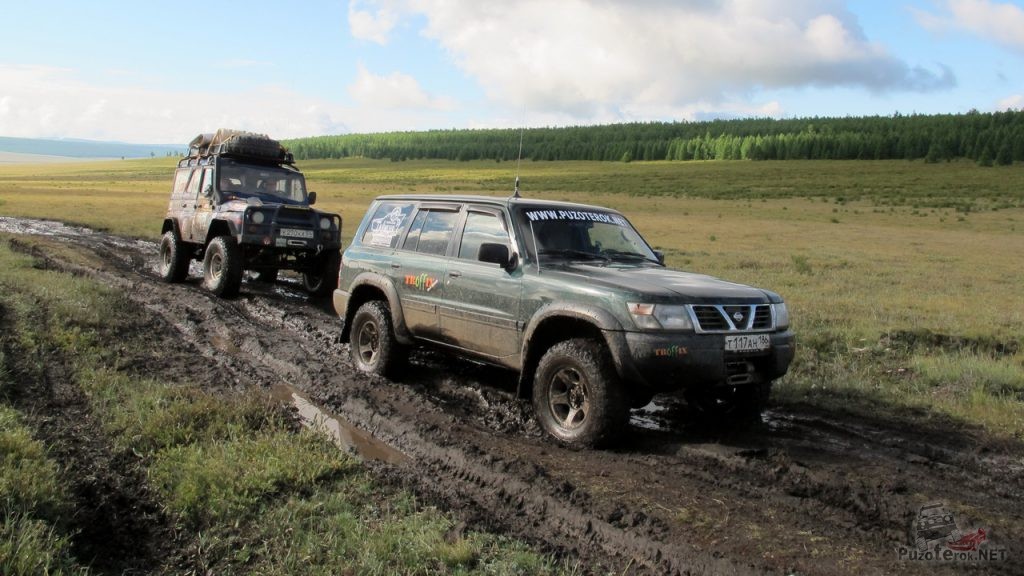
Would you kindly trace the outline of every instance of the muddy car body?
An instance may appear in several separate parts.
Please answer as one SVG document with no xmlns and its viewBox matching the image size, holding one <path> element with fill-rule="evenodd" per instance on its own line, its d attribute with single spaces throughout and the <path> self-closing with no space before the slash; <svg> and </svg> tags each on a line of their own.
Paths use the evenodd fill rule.
<svg viewBox="0 0 1024 576">
<path fill-rule="evenodd" d="M 590 446 L 612 439 L 627 421 L 629 406 L 643 406 L 657 393 L 681 391 L 707 415 L 760 413 L 773 380 L 786 373 L 795 348 L 785 305 L 776 293 L 697 274 L 670 270 L 622 214 L 602 207 L 514 198 L 415 196 L 384 196 L 374 200 L 344 255 L 334 306 L 343 322 L 343 340 L 349 341 L 354 364 L 362 370 L 387 374 L 400 364 L 408 344 L 428 344 L 519 372 L 520 392 L 531 397 L 540 424 L 555 437 L 566 444 Z"/>
<path fill-rule="evenodd" d="M 305 286 L 312 294 L 327 295 L 333 290 L 340 258 L 340 238 L 342 222 L 340 216 L 312 209 L 316 193 L 307 191 L 304 176 L 295 167 L 293 157 L 277 142 L 264 135 L 220 129 L 216 134 L 202 134 L 191 142 L 189 155 L 178 162 L 167 214 L 163 223 L 160 251 L 161 276 L 168 282 L 182 281 L 187 276 L 190 260 L 197 259 L 203 262 L 204 284 L 218 295 L 229 297 L 238 293 L 244 271 L 254 271 L 258 280 L 274 281 L 280 270 L 292 270 L 302 273 Z"/>
</svg>

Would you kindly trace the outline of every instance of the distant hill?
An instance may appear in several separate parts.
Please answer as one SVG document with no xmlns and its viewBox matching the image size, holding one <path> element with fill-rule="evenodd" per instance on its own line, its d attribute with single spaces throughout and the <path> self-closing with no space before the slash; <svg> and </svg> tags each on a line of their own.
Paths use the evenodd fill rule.
<svg viewBox="0 0 1024 576">
<path fill-rule="evenodd" d="M 0 152 L 76 158 L 138 158 L 184 154 L 187 150 L 187 145 L 178 146 L 138 144 L 71 139 L 53 140 L 4 137 L 0 136 Z"/>
</svg>

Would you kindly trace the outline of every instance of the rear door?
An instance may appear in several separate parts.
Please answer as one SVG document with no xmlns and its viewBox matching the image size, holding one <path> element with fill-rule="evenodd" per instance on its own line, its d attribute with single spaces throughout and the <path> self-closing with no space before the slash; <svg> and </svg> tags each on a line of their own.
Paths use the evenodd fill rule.
<svg viewBox="0 0 1024 576">
<path fill-rule="evenodd" d="M 439 203 L 420 205 L 402 244 L 400 252 L 392 261 L 392 278 L 399 293 L 406 325 L 410 332 L 417 337 L 437 341 L 442 341 L 438 312 L 444 298 L 445 288 L 443 281 L 447 259 L 461 211 L 461 206 L 457 204 Z"/>
<path fill-rule="evenodd" d="M 465 222 L 448 264 L 444 288 L 445 303 L 440 310 L 441 328 L 445 342 L 473 352 L 497 359 L 506 358 L 519 354 L 521 325 L 518 321 L 522 279 L 522 273 L 519 267 L 510 272 L 497 264 L 479 261 L 479 247 L 485 243 L 505 244 L 513 252 L 507 223 L 502 211 L 493 208 L 470 206 L 466 211 Z"/>
</svg>

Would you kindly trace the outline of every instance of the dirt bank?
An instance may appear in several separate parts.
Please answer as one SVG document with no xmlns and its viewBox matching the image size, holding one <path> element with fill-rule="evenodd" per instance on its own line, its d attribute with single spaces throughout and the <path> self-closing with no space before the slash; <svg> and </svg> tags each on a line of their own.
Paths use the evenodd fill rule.
<svg viewBox="0 0 1024 576">
<path fill-rule="evenodd" d="M 777 406 L 768 411 L 761 425 L 742 430 L 713 430 L 691 427 L 684 402 L 662 398 L 633 414 L 631 431 L 614 450 L 574 451 L 558 447 L 541 434 L 525 402 L 515 399 L 513 378 L 505 372 L 432 353 L 416 352 L 407 373 L 394 383 L 353 372 L 345 346 L 338 342 L 339 325 L 327 301 L 310 301 L 295 279 L 285 278 L 270 286 L 246 281 L 239 298 L 225 302 L 200 289 L 196 277 L 183 285 L 166 285 L 156 277 L 156 245 L 51 223 L 0 218 L 0 231 L 48 235 L 93 254 L 94 265 L 75 265 L 51 254 L 52 265 L 90 276 L 126 292 L 153 325 L 169 332 L 157 340 L 169 348 L 166 361 L 144 368 L 150 376 L 177 379 L 191 355 L 199 355 L 217 369 L 209 385 L 277 391 L 288 385 L 322 410 L 337 416 L 404 456 L 367 461 L 384 480 L 405 486 L 460 517 L 470 526 L 503 531 L 617 573 L 662 573 L 953 574 L 975 564 L 898 561 L 897 546 L 913 546 L 912 522 L 922 504 L 942 502 L 963 530 L 986 529 L 989 548 L 1006 549 L 1009 560 L 982 566 L 984 573 L 1020 572 L 1024 515 L 1024 450 L 1015 443 L 995 443 L 961 424 L 914 429 L 899 422 L 828 412 L 809 406 Z"/>
</svg>

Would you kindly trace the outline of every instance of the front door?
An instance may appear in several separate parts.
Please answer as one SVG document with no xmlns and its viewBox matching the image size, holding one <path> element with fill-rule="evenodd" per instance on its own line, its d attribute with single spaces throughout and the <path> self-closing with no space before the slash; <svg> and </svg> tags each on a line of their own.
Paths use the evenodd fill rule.
<svg viewBox="0 0 1024 576">
<path fill-rule="evenodd" d="M 500 243 L 512 247 L 503 214 L 498 210 L 471 207 L 468 211 L 458 247 L 449 261 L 445 278 L 445 303 L 440 312 L 441 329 L 446 343 L 496 359 L 505 359 L 520 353 L 520 325 L 518 321 L 522 279 L 521 269 L 517 268 L 509 272 L 500 265 L 479 261 L 479 247 L 485 243 Z"/>
</svg>

